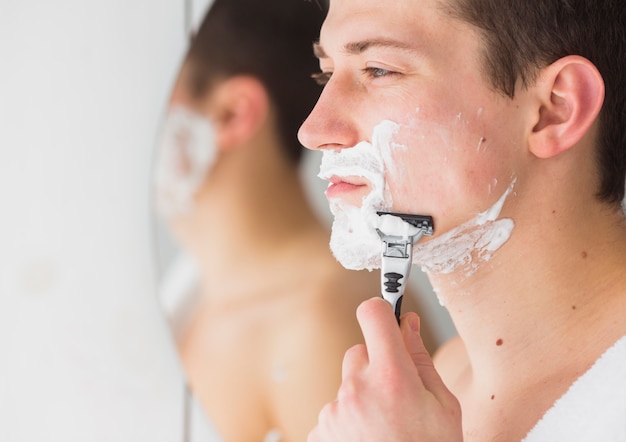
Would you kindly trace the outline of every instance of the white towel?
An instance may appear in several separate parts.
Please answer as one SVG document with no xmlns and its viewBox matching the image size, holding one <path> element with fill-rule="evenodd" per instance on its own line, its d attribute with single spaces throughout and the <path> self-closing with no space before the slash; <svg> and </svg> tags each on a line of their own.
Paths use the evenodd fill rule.
<svg viewBox="0 0 626 442">
<path fill-rule="evenodd" d="M 598 359 L 592 368 L 575 381 L 569 389 L 546 413 L 525 438 L 525 442 L 567 441 L 572 442 L 626 442 L 626 335 L 619 340 Z"/>
<path fill-rule="evenodd" d="M 163 309 L 169 322 L 175 338 L 179 338 L 197 301 L 200 288 L 200 279 L 198 266 L 193 258 L 185 253 L 180 253 L 173 261 L 166 271 L 161 281 L 159 289 L 159 298 Z"/>
</svg>

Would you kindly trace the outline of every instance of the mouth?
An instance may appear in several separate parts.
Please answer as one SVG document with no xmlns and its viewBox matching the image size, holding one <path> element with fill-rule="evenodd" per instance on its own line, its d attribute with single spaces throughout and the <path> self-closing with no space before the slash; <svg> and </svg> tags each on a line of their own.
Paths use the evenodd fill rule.
<svg viewBox="0 0 626 442">
<path fill-rule="evenodd" d="M 355 194 L 362 194 L 364 191 L 369 192 L 369 182 L 360 177 L 343 177 L 333 176 L 327 179 L 329 181 L 329 185 L 325 192 L 328 199 L 335 198 L 342 198 L 349 197 Z"/>
</svg>

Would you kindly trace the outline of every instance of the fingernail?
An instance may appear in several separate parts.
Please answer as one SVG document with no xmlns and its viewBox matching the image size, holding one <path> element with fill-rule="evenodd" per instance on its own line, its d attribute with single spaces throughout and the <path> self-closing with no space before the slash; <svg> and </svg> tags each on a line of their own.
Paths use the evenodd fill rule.
<svg viewBox="0 0 626 442">
<path fill-rule="evenodd" d="M 419 332 L 420 328 L 420 324 L 419 317 L 411 317 L 409 323 L 411 330 L 415 332 Z"/>
</svg>

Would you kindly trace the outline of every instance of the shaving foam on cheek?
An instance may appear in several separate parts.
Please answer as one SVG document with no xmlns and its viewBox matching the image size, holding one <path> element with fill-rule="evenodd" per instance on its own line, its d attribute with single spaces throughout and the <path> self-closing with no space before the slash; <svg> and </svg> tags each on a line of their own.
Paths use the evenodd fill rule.
<svg viewBox="0 0 626 442">
<path fill-rule="evenodd" d="M 173 107 L 166 116 L 160 141 L 156 162 L 155 183 L 157 209 L 164 217 L 170 217 L 187 213 L 193 206 L 193 198 L 206 176 L 216 157 L 215 132 L 213 127 L 206 118 L 183 107 Z"/>
<path fill-rule="evenodd" d="M 329 199 L 330 209 L 334 217 L 331 235 L 330 247 L 337 260 L 348 269 L 356 270 L 380 268 L 381 241 L 375 229 L 380 227 L 381 219 L 375 212 L 390 209 L 393 202 L 385 178 L 387 171 L 396 169 L 391 156 L 392 150 L 404 147 L 391 142 L 400 126 L 392 121 L 383 121 L 373 129 L 372 143 L 362 142 L 351 148 L 347 148 L 336 151 L 324 151 L 320 169 L 319 178 L 328 179 L 334 176 L 341 177 L 363 177 L 370 183 L 371 191 L 363 199 L 360 207 L 350 205 L 337 198 Z"/>
<path fill-rule="evenodd" d="M 468 277 L 475 273 L 480 267 L 481 263 L 491 260 L 493 253 L 499 249 L 511 236 L 514 226 L 513 220 L 507 218 L 497 219 L 506 199 L 513 189 L 515 182 L 514 180 L 497 202 L 488 210 L 479 214 L 469 221 L 430 241 L 418 244 L 414 250 L 413 263 L 421 265 L 423 270 L 430 273 L 449 274 L 462 268 L 465 272 L 464 276 Z"/>
</svg>

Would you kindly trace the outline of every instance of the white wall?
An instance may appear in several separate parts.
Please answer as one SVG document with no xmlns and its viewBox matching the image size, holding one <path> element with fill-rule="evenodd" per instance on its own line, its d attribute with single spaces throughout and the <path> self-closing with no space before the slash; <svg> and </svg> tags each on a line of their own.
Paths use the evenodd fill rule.
<svg viewBox="0 0 626 442">
<path fill-rule="evenodd" d="M 183 378 L 168 331 L 156 301 L 149 189 L 152 149 L 161 113 L 185 44 L 183 0 L 111 0 L 104 2 L 81 0 L 0 0 L 0 440 L 4 442 L 31 441 L 173 442 L 183 440 Z"/>
</svg>

